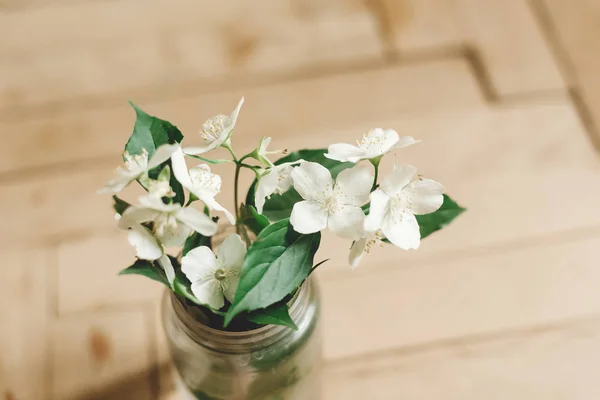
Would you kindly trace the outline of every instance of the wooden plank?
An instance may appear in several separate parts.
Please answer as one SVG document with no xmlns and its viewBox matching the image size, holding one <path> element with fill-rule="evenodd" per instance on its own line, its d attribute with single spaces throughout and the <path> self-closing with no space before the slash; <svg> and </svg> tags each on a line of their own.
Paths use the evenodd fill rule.
<svg viewBox="0 0 600 400">
<path fill-rule="evenodd" d="M 546 324 L 600 312 L 600 298 L 596 283 L 600 276 L 595 257 L 600 241 L 597 237 L 570 243 L 537 246 L 483 256 L 466 257 L 450 261 L 440 260 L 420 265 L 402 264 L 393 259 L 377 257 L 352 273 L 337 274 L 335 279 L 322 278 L 324 350 L 326 358 L 333 359 L 387 351 L 391 349 L 474 335 L 478 335 Z"/>
<path fill-rule="evenodd" d="M 132 264 L 135 260 L 135 251 L 129 244 L 124 231 L 99 235 L 62 243 L 58 246 L 58 311 L 61 316 L 75 311 L 92 312 L 110 308 L 114 310 L 132 303 L 139 305 L 145 302 L 152 302 L 161 295 L 163 286 L 144 278 L 137 276 L 117 276 L 118 272 Z M 82 282 L 93 282 L 93 290 L 87 285 Z"/>
<path fill-rule="evenodd" d="M 492 85 L 499 96 L 508 96 L 523 93 L 564 88 L 565 84 L 555 61 L 526 0 L 483 1 L 475 0 L 456 0 L 463 19 L 469 40 L 480 54 L 492 81 Z"/>
<path fill-rule="evenodd" d="M 30 247 L 27 252 L 7 251 L 3 252 L 2 278 L 0 282 L 0 397 L 4 399 L 33 400 L 41 400 L 48 399 L 46 377 L 47 369 L 47 324 L 49 308 L 48 301 L 49 295 L 48 284 L 51 278 L 51 268 L 47 265 L 48 255 L 46 251 Z"/>
<path fill-rule="evenodd" d="M 351 73 L 310 78 L 245 89 L 212 93 L 177 100 L 139 104 L 148 112 L 176 123 L 186 135 L 188 142 L 197 140 L 194 135 L 207 117 L 221 113 L 230 113 L 241 96 L 246 96 L 246 102 L 240 115 L 239 130 L 244 130 L 244 136 L 253 142 L 263 135 L 300 135 L 318 130 L 342 129 L 365 122 L 393 118 L 397 116 L 460 107 L 472 107 L 482 102 L 481 95 L 468 66 L 463 60 L 445 60 L 433 62 L 359 70 Z M 10 136 L 10 144 L 0 149 L 0 172 L 17 171 L 22 168 L 33 167 L 59 163 L 67 164 L 73 160 L 82 160 L 116 154 L 122 149 L 134 122 L 134 113 L 124 99 L 118 106 L 105 110 L 62 113 L 45 118 L 0 122 L 0 132 L 19 132 Z"/>
<path fill-rule="evenodd" d="M 600 77 L 597 72 L 600 68 L 600 44 L 597 39 L 600 34 L 600 3 L 589 0 L 568 1 L 564 0 L 546 0 L 539 3 L 540 12 L 549 17 L 549 29 L 553 29 L 554 37 L 557 41 L 556 46 L 564 51 L 561 55 L 566 59 L 562 60 L 570 70 L 571 76 L 569 78 L 582 94 L 586 106 L 590 113 L 597 127 L 600 123 Z M 596 131 L 592 133 L 598 136 L 600 132 Z"/>
<path fill-rule="evenodd" d="M 102 399 L 120 399 L 127 398 L 144 400 L 151 399 L 149 372 L 152 366 L 149 351 L 147 316 L 143 310 L 124 310 L 110 314 L 98 315 L 93 314 L 63 319 L 54 324 L 52 336 L 53 350 L 52 370 L 53 374 L 53 399 L 97 399 L 100 394 Z"/>
<path fill-rule="evenodd" d="M 240 0 L 224 3 L 188 0 L 175 3 L 165 0 L 146 1 L 142 8 L 137 0 L 122 0 L 107 2 L 71 2 L 29 10 L 20 10 L 0 15 L 0 39 L 0 66 L 0 108 L 14 109 L 81 97 L 94 97 L 130 91 L 134 88 L 156 87 L 157 94 L 172 86 L 199 80 L 206 84 L 217 77 L 222 82 L 245 75 L 247 79 L 256 74 L 269 74 L 276 71 L 294 70 L 351 60 L 380 57 L 381 49 L 374 20 L 363 2 L 354 0 L 304 1 L 261 0 L 250 3 Z M 83 20 L 87 29 L 79 29 Z"/>
<path fill-rule="evenodd" d="M 433 400 L 443 399 L 452 400 L 505 400 L 550 399 L 554 400 L 595 399 L 600 397 L 600 389 L 597 383 L 600 378 L 600 324 L 597 320 L 574 323 L 558 327 L 505 335 L 490 340 L 457 342 L 424 349 L 382 353 L 376 356 L 354 361 L 346 360 L 327 367 L 323 377 L 325 399 L 361 400 L 368 398 L 383 400 L 412 399 Z"/>
<path fill-rule="evenodd" d="M 451 47 L 457 47 L 463 44 L 465 40 L 465 35 L 454 0 L 383 0 L 382 5 L 386 22 L 389 27 L 390 38 L 400 55 L 407 53 L 424 52 Z"/>
</svg>

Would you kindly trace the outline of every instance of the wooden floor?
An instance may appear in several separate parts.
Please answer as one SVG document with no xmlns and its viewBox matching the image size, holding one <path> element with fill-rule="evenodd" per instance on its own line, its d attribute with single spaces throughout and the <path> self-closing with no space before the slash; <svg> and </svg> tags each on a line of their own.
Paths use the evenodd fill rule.
<svg viewBox="0 0 600 400">
<path fill-rule="evenodd" d="M 135 254 L 114 226 L 109 200 L 94 193 L 109 177 L 135 118 L 126 100 L 131 99 L 148 111 L 178 124 L 191 138 L 207 116 L 230 110 L 242 94 L 246 97 L 234 143 L 240 150 L 252 148 L 262 135 L 273 135 L 276 148 L 313 147 L 350 140 L 372 126 L 391 127 L 424 141 L 397 154 L 400 160 L 417 164 L 425 175 L 444 183 L 449 193 L 470 210 L 453 225 L 427 240 L 418 252 L 379 251 L 353 273 L 345 263 L 346 243 L 328 236 L 318 258 L 333 258 L 320 272 L 324 312 L 325 399 L 526 400 L 596 400 L 600 398 L 600 181 L 600 3 L 596 0 L 180 0 L 0 0 L 0 255 L 0 400 L 175 399 L 157 309 L 161 288 L 138 277 L 115 277 L 117 271 L 130 264 Z M 226 187 L 220 199 L 231 199 L 232 188 Z M 221 170 L 227 181 L 232 171 Z"/>
</svg>

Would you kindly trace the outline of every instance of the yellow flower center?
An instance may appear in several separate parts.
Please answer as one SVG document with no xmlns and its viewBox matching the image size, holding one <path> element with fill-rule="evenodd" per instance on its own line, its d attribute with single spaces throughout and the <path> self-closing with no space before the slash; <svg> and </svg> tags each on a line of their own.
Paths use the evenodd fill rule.
<svg viewBox="0 0 600 400">
<path fill-rule="evenodd" d="M 209 119 L 204 123 L 200 134 L 203 139 L 209 141 L 215 141 L 220 139 L 221 135 L 224 130 L 229 117 L 224 115 L 219 115 Z"/>
</svg>

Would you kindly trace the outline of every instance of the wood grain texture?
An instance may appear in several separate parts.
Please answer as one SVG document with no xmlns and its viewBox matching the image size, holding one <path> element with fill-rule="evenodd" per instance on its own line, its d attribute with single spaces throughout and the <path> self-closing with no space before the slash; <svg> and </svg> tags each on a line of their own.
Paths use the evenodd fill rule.
<svg viewBox="0 0 600 400">
<path fill-rule="evenodd" d="M 372 68 L 343 74 L 323 76 L 242 89 L 227 90 L 168 101 L 141 103 L 132 99 L 148 112 L 173 122 L 184 132 L 187 142 L 199 141 L 195 133 L 209 116 L 224 113 L 230 113 L 242 96 L 246 96 L 246 102 L 240 115 L 239 130 L 244 132 L 242 145 L 254 144 L 262 135 L 278 137 L 307 134 L 317 131 L 348 129 L 365 121 L 387 120 L 396 116 L 461 107 L 473 107 L 484 102 L 466 61 L 458 59 L 451 59 L 415 64 Z M 20 132 L 11 137 L 11 146 L 0 148 L 0 173 L 57 163 L 67 165 L 72 161 L 116 155 L 121 151 L 135 120 L 133 111 L 124 98 L 110 109 L 71 113 L 58 113 L 46 118 L 0 121 L 0 132 Z"/>
<path fill-rule="evenodd" d="M 399 52 L 400 56 L 408 53 L 425 52 L 459 46 L 465 43 L 465 29 L 461 24 L 460 13 L 455 4 L 456 0 L 382 0 L 381 4 L 384 11 L 382 17 L 388 29 L 389 38 Z"/>
<path fill-rule="evenodd" d="M 239 153 L 252 149 L 262 136 L 273 136 L 273 148 L 321 147 L 336 142 L 352 142 L 373 126 L 389 127 L 422 140 L 419 145 L 396 151 L 395 160 L 416 165 L 424 176 L 440 181 L 468 211 L 447 229 L 425 240 L 419 252 L 402 252 L 390 246 L 373 251 L 354 272 L 346 264 L 349 242 L 325 233 L 317 259 L 332 258 L 317 271 L 323 295 L 324 350 L 328 366 L 324 376 L 326 399 L 499 399 L 598 399 L 600 319 L 597 254 L 600 243 L 600 163 L 584 128 L 595 128 L 576 113 L 589 109 L 594 120 L 600 119 L 595 35 L 600 9 L 592 0 L 375 0 L 259 0 L 255 1 L 79 0 L 0 0 L 0 181 L 0 276 L 0 400 L 175 399 L 158 309 L 162 286 L 139 277 L 116 277 L 116 272 L 130 264 L 134 254 L 122 232 L 117 232 L 109 198 L 95 193 L 108 179 L 133 124 L 133 113 L 126 103 L 128 96 L 149 112 L 175 122 L 186 135 L 186 144 L 198 143 L 195 133 L 207 116 L 230 111 L 243 94 L 247 97 L 233 141 Z M 551 49 L 567 61 L 568 81 L 584 104 L 572 104 Z M 218 199 L 232 209 L 231 167 L 214 167 L 226 183 Z M 393 156 L 382 165 L 382 177 L 390 170 Z M 128 190 L 123 196 L 133 201 L 139 192 Z M 253 178 L 244 174 L 243 186 Z"/>
<path fill-rule="evenodd" d="M 53 7 L 42 7 L 0 14 L 0 108 L 15 109 L 52 102 L 131 92 L 134 88 L 154 87 L 159 93 L 174 85 L 182 85 L 191 81 L 201 81 L 206 87 L 214 84 L 214 79 L 222 83 L 230 79 L 240 80 L 255 75 L 287 70 L 296 70 L 360 58 L 378 58 L 381 52 L 375 22 L 362 2 L 353 0 L 305 1 L 258 0 L 251 3 L 240 0 L 223 3 L 206 0 L 172 2 L 165 0 L 144 1 L 142 8 L 137 0 L 63 2 Z"/>
<path fill-rule="evenodd" d="M 453 261 L 442 260 L 417 265 L 394 262 L 391 258 L 374 257 L 357 271 L 321 281 L 324 309 L 323 319 L 326 357 L 331 359 L 352 356 L 465 336 L 485 334 L 549 323 L 600 312 L 600 298 L 596 289 L 599 271 L 594 256 L 600 241 L 598 237 L 567 244 L 541 246 L 485 256 L 464 257 Z"/>
<path fill-rule="evenodd" d="M 324 399 L 362 400 L 367 398 L 381 400 L 413 399 L 434 400 L 440 399 L 457 400 L 471 400 L 488 399 L 492 400 L 521 399 L 584 400 L 598 398 L 600 394 L 597 382 L 600 377 L 600 322 L 596 320 L 577 322 L 557 327 L 534 329 L 520 333 L 514 333 L 487 340 L 459 341 L 414 351 L 387 352 L 366 359 L 336 363 L 326 370 L 324 376 Z"/>
<path fill-rule="evenodd" d="M 527 1 L 521 0 L 488 1 L 472 0 L 456 0 L 465 27 L 468 40 L 480 55 L 488 72 L 496 93 L 500 98 L 517 94 L 564 88 L 565 84 L 561 76 L 560 71 Z"/>
<path fill-rule="evenodd" d="M 592 119 L 592 134 L 596 136 L 596 145 L 600 139 L 600 133 L 597 128 L 600 124 L 600 76 L 597 72 L 600 68 L 600 44 L 597 39 L 600 34 L 600 5 L 597 1 L 589 0 L 576 0 L 572 1 L 556 0 L 541 0 L 537 2 L 541 14 L 549 17 L 547 28 L 553 31 L 557 52 L 562 56 L 561 63 L 568 72 L 570 83 L 576 88 L 583 98 L 583 106 L 590 112 Z"/>
<path fill-rule="evenodd" d="M 59 289 L 57 302 L 59 315 L 63 316 L 73 312 L 87 313 L 101 311 L 108 309 L 114 311 L 129 303 L 139 305 L 154 300 L 162 291 L 163 286 L 147 279 L 136 276 L 117 276 L 118 272 L 126 268 L 135 261 L 135 250 L 128 244 L 126 232 L 122 231 L 61 243 L 58 248 L 58 281 Z M 94 290 L 90 290 L 89 286 L 81 282 L 93 282 Z"/>
<path fill-rule="evenodd" d="M 124 310 L 110 315 L 92 314 L 71 318 L 65 318 L 55 323 L 52 329 L 52 355 L 53 387 L 51 399 L 94 399 L 101 395 L 103 399 L 149 399 L 151 394 L 149 376 L 153 360 L 150 359 L 148 332 L 149 325 L 144 310 Z"/>
<path fill-rule="evenodd" d="M 48 387 L 47 377 L 48 363 L 46 342 L 48 333 L 47 328 L 51 304 L 49 300 L 52 289 L 48 287 L 52 281 L 52 267 L 48 262 L 50 258 L 47 251 L 33 247 L 26 252 L 16 251 L 3 251 L 0 269 L 2 280 L 0 284 L 0 398 L 5 399 L 30 400 L 45 400 Z"/>
</svg>

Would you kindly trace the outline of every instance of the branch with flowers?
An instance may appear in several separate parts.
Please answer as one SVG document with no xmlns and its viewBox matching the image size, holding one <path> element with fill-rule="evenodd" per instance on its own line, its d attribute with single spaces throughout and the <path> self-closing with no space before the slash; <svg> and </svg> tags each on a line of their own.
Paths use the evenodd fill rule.
<svg viewBox="0 0 600 400">
<path fill-rule="evenodd" d="M 415 166 L 396 164 L 382 180 L 378 181 L 380 161 L 386 153 L 418 143 L 411 136 L 401 137 L 393 130 L 371 129 L 356 145 L 334 144 L 327 149 L 299 150 L 273 162 L 269 158 L 281 151 L 267 151 L 272 138 L 262 138 L 256 149 L 242 156 L 235 155 L 231 139 L 243 102 L 243 98 L 230 116 L 218 115 L 207 120 L 200 131 L 201 146 L 182 147 L 183 136 L 179 129 L 167 121 L 151 116 L 132 104 L 137 116 L 134 128 L 123 153 L 124 166 L 117 169 L 114 178 L 99 192 L 112 194 L 119 227 L 128 231 L 128 241 L 136 249 L 137 260 L 121 274 L 140 274 L 162 283 L 189 305 L 200 308 L 217 328 L 243 330 L 267 324 L 278 324 L 296 328 L 288 313 L 288 305 L 300 286 L 321 263 L 313 262 L 321 240 L 321 231 L 327 229 L 350 242 L 349 262 L 353 269 L 373 247 L 389 244 L 404 250 L 417 249 L 422 239 L 447 225 L 465 210 L 444 193 L 442 184 L 418 175 Z M 210 164 L 231 163 L 235 167 L 234 190 L 235 211 L 231 213 L 215 199 L 222 186 L 221 177 L 211 171 Z M 217 222 L 222 214 L 237 232 L 229 234 L 215 250 L 211 238 L 218 230 Z M 116 195 L 136 181 L 146 192 L 132 205 Z M 252 171 L 256 177 L 243 203 L 239 199 L 239 177 L 242 170 Z M 210 151 L 222 147 L 229 152 L 231 159 L 210 159 Z M 188 170 L 188 161 L 195 161 L 199 164 Z M 167 254 L 167 249 L 174 249 L 176 256 Z"/>
</svg>

